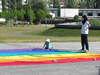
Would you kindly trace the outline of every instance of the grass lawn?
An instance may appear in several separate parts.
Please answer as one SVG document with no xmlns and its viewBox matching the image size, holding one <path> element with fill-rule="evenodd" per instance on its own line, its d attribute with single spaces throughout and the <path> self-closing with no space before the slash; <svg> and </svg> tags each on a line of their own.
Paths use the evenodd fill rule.
<svg viewBox="0 0 100 75">
<path fill-rule="evenodd" d="M 47 36 L 60 37 L 80 37 L 81 35 L 81 30 L 79 29 L 71 29 L 57 28 L 53 28 L 46 30 L 36 34 L 37 35 Z M 89 35 L 87 36 L 92 37 L 100 37 L 99 33 L 100 35 L 100 30 L 89 30 Z M 32 32 L 26 34 L 33 35 L 35 34 Z"/>
<path fill-rule="evenodd" d="M 51 28 L 54 26 L 47 26 L 47 29 L 45 26 L 37 25 L 32 25 L 29 27 L 27 27 L 27 25 L 24 27 L 0 27 L 0 43 L 23 43 L 21 42 L 26 43 L 32 42 L 30 43 L 35 42 L 44 42 L 48 37 L 51 41 L 52 42 L 79 42 L 81 41 L 80 34 L 80 30 L 68 29 L 63 29 Z M 99 36 L 100 31 L 98 30 L 90 30 L 89 39 L 89 41 L 100 41 L 100 34 Z M 15 35 L 15 33 L 19 34 L 22 33 L 24 34 L 19 35 Z M 11 32 L 11 36 L 10 34 Z"/>
<path fill-rule="evenodd" d="M 40 26 L 37 25 L 33 25 L 29 27 L 27 27 L 27 25 L 24 27 L 18 27 L 20 26 L 16 27 L 0 27 L 0 34 L 3 33 L 12 33 L 17 32 L 28 31 L 32 30 L 45 29 L 45 27 L 43 26 L 38 25 Z M 49 27 L 48 26 L 48 28 L 49 28 Z"/>
</svg>

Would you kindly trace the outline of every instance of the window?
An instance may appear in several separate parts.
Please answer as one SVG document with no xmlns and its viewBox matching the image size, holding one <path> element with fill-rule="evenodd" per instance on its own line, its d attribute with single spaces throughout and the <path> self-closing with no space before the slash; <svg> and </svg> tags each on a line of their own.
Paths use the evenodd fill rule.
<svg viewBox="0 0 100 75">
<path fill-rule="evenodd" d="M 87 17 L 87 11 L 83 11 L 83 15 L 86 15 Z"/>
<path fill-rule="evenodd" d="M 55 12 L 55 16 L 58 16 L 57 12 L 58 13 L 55 9 L 54 14 Z"/>
<path fill-rule="evenodd" d="M 9 5 L 6 6 L 9 8 Z"/>
<path fill-rule="evenodd" d="M 79 14 L 79 16 L 83 16 L 83 13 L 80 9 Z"/>
<path fill-rule="evenodd" d="M 98 16 L 100 16 L 100 11 L 98 11 Z"/>
<path fill-rule="evenodd" d="M 100 11 L 97 12 L 100 13 Z"/>
<path fill-rule="evenodd" d="M 79 13 L 79 16 L 83 16 L 83 13 Z"/>
<path fill-rule="evenodd" d="M 98 16 L 100 16 L 100 13 L 98 13 Z"/>
<path fill-rule="evenodd" d="M 88 11 L 88 16 L 93 16 L 92 11 Z"/>
<path fill-rule="evenodd" d="M 51 10 L 52 13 L 55 13 L 53 12 L 55 11 Z"/>
<path fill-rule="evenodd" d="M 93 16 L 97 16 L 97 11 L 93 11 Z"/>
</svg>

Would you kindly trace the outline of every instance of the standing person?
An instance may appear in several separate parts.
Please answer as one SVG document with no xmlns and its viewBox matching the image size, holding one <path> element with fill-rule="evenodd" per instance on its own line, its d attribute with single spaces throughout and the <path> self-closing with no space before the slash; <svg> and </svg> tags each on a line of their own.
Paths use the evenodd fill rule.
<svg viewBox="0 0 100 75">
<path fill-rule="evenodd" d="M 81 41 L 82 49 L 80 50 L 84 50 L 84 46 L 86 46 L 86 50 L 90 51 L 89 50 L 88 37 L 89 29 L 91 26 L 89 23 L 88 19 L 86 15 L 85 15 L 83 16 L 82 17 L 82 22 L 81 35 Z"/>
<path fill-rule="evenodd" d="M 27 24 L 28 28 L 29 26 L 29 21 Z"/>
<path fill-rule="evenodd" d="M 13 22 L 13 26 L 15 26 L 15 22 Z"/>
<path fill-rule="evenodd" d="M 25 25 L 25 20 L 24 22 L 24 27 Z"/>
<path fill-rule="evenodd" d="M 17 25 L 17 20 L 16 22 L 16 27 Z"/>
</svg>

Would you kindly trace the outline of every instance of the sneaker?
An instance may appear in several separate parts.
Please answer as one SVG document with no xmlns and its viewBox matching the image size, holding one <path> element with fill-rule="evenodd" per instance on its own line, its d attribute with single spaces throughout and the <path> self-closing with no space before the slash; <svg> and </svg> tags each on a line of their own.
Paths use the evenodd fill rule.
<svg viewBox="0 0 100 75">
<path fill-rule="evenodd" d="M 86 52 L 86 50 L 82 50 L 81 52 Z"/>
<path fill-rule="evenodd" d="M 85 50 L 88 51 L 90 50 Z"/>
<path fill-rule="evenodd" d="M 80 49 L 79 52 L 84 52 L 85 50 Z"/>
<path fill-rule="evenodd" d="M 85 51 L 82 49 L 78 50 L 81 51 Z"/>
</svg>

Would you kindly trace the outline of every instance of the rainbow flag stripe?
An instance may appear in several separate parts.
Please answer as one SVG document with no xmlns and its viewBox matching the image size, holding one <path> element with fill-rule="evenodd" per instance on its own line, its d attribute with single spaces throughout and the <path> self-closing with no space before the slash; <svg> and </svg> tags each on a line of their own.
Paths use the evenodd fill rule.
<svg viewBox="0 0 100 75">
<path fill-rule="evenodd" d="M 44 50 L 37 48 L 32 48 L 34 49 L 30 48 L 32 49 L 14 49 L 0 50 L 0 66 L 7 66 L 22 65 L 32 65 L 47 64 L 52 64 L 67 63 L 79 62 L 94 61 L 99 61 L 100 59 L 100 54 L 92 54 L 88 52 L 84 53 L 80 52 L 72 52 L 66 51 L 50 50 Z"/>
</svg>

